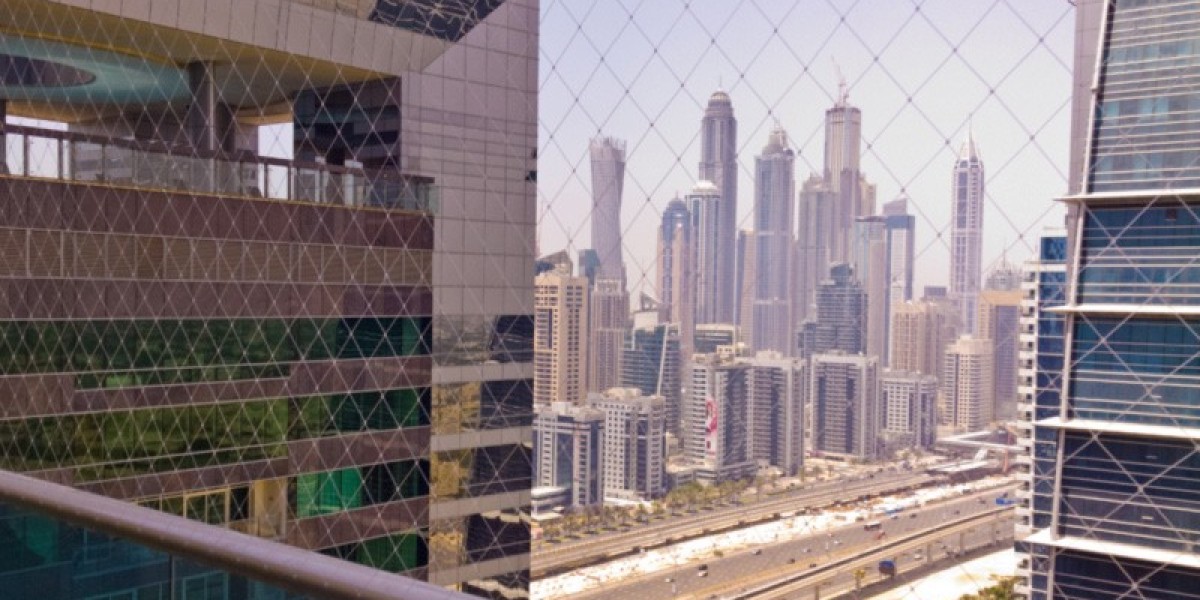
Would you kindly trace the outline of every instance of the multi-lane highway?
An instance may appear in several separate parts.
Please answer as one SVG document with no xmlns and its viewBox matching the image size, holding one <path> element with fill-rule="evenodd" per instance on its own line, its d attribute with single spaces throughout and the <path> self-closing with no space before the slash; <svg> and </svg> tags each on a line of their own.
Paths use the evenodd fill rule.
<svg viewBox="0 0 1200 600">
<path fill-rule="evenodd" d="M 537 579 L 589 564 L 594 564 L 644 548 L 651 548 L 710 533 L 772 519 L 778 514 L 822 507 L 838 501 L 852 501 L 864 496 L 875 496 L 926 485 L 934 480 L 924 473 L 901 472 L 897 473 L 882 473 L 852 481 L 830 481 L 810 486 L 803 491 L 739 506 L 729 506 L 640 525 L 629 531 L 589 536 L 579 540 L 557 544 L 543 544 L 534 550 L 532 576 Z"/>
<path fill-rule="evenodd" d="M 635 597 L 641 600 L 665 599 L 688 596 L 698 598 L 748 588 L 766 581 L 822 566 L 839 559 L 861 554 L 899 537 L 939 527 L 949 522 L 996 509 L 993 498 L 1013 488 L 1004 487 L 959 497 L 903 512 L 882 521 L 883 538 L 879 539 L 879 531 L 866 531 L 862 522 L 848 524 L 827 532 L 815 532 L 812 536 L 771 545 L 749 548 L 701 563 L 695 562 L 640 577 L 607 583 L 604 587 L 576 596 L 580 598 L 610 598 Z M 1010 535 L 1011 525 L 997 529 L 997 535 Z M 702 576 L 701 564 L 706 565 L 706 574 Z"/>
<path fill-rule="evenodd" d="M 717 595 L 728 600 L 798 600 L 812 598 L 830 598 L 853 591 L 860 583 L 855 581 L 854 572 L 861 569 L 864 575 L 861 585 L 865 586 L 884 580 L 877 568 L 878 562 L 884 558 L 896 562 L 898 581 L 903 581 L 905 573 L 927 567 L 931 561 L 943 563 L 934 568 L 942 568 L 951 564 L 948 560 L 980 548 L 995 547 L 1001 544 L 1011 546 L 1013 517 L 1011 508 L 999 508 L 937 528 L 885 548 L 867 552 L 849 560 L 842 561 L 826 570 L 808 575 L 802 574 L 764 585 L 747 587 L 741 592 Z"/>
</svg>

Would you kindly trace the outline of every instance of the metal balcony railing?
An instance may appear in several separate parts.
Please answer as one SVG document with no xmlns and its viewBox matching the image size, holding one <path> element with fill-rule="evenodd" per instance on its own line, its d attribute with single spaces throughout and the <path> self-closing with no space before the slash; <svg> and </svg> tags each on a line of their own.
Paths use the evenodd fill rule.
<svg viewBox="0 0 1200 600">
<path fill-rule="evenodd" d="M 104 545 L 104 560 L 116 560 L 122 556 L 131 557 L 151 570 L 156 563 L 175 565 L 195 564 L 194 569 L 210 567 L 233 578 L 242 577 L 256 586 L 288 591 L 286 598 L 425 600 L 458 600 L 469 596 L 399 575 L 151 509 L 7 471 L 0 471 L 0 513 L 11 517 L 14 508 L 21 513 L 17 519 L 37 518 L 67 524 L 122 543 L 115 552 L 113 544 Z M 70 574 L 80 569 L 62 569 L 62 564 L 50 563 L 43 571 L 23 564 L 20 572 L 0 572 L 0 581 L 9 578 L 33 590 L 43 583 L 46 590 L 62 590 L 60 582 L 40 582 L 35 579 L 43 574 Z M 172 565 L 162 583 L 174 590 L 188 569 Z M 86 553 L 87 548 L 61 551 L 74 559 Z M 284 597 L 279 592 L 262 597 Z M 162 576 L 163 570 L 151 571 Z M 46 598 L 57 598 L 51 593 Z"/>
<path fill-rule="evenodd" d="M 361 167 L 308 163 L 261 156 L 249 151 L 210 153 L 157 141 L 118 138 L 0 123 L 0 175 L 43 178 L 65 181 L 88 182 L 162 190 L 275 199 L 350 206 L 390 208 L 436 213 L 436 189 L 429 178 Z"/>
</svg>

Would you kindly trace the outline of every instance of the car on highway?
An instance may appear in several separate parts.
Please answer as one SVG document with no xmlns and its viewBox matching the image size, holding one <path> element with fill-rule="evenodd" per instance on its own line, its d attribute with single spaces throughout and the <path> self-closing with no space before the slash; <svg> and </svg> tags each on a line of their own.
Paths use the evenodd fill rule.
<svg viewBox="0 0 1200 600">
<path fill-rule="evenodd" d="M 757 548 L 752 551 L 753 555 L 757 556 L 762 554 L 762 550 L 761 548 Z"/>
<path fill-rule="evenodd" d="M 709 568 L 707 564 L 702 564 L 698 566 L 697 576 L 702 577 L 707 577 L 709 573 Z"/>
</svg>

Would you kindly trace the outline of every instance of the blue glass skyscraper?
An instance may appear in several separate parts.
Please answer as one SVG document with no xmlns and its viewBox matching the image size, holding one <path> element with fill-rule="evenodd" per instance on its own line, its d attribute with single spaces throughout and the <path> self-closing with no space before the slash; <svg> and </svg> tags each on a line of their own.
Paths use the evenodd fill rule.
<svg viewBox="0 0 1200 600">
<path fill-rule="evenodd" d="M 1040 445 L 1036 447 L 1032 480 L 1033 532 L 1024 540 L 1031 555 L 1030 598 L 1192 598 L 1200 587 L 1200 451 L 1200 269 L 1195 261 L 1200 252 L 1200 47 L 1200 2 L 1193 0 L 1108 0 L 1080 5 L 1099 20 L 1100 43 L 1081 193 L 1066 198 L 1072 212 L 1067 298 L 1063 308 L 1064 354 L 1061 393 L 1057 406 L 1036 404 L 1034 438 L 1055 444 L 1053 471 L 1039 469 Z M 1083 13 L 1078 23 L 1091 22 Z"/>
</svg>

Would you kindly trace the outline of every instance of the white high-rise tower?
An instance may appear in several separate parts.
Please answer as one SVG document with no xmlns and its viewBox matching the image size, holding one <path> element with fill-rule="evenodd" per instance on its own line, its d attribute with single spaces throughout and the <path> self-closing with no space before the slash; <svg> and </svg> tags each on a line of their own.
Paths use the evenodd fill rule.
<svg viewBox="0 0 1200 600">
<path fill-rule="evenodd" d="M 981 279 L 982 230 L 984 202 L 984 169 L 973 134 L 969 133 L 955 164 L 952 179 L 951 268 L 950 293 L 957 303 L 964 333 L 976 332 L 978 297 Z"/>
</svg>

